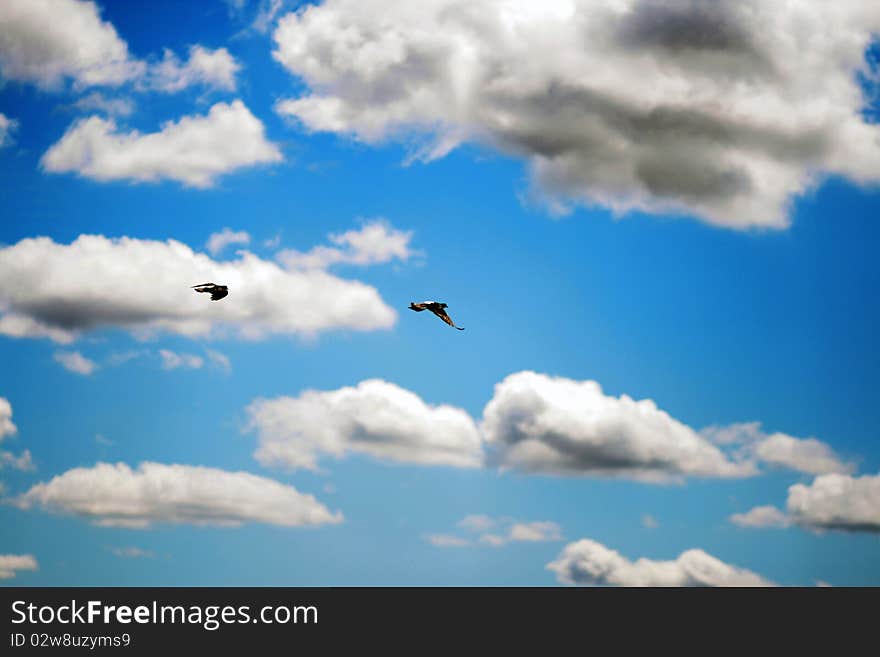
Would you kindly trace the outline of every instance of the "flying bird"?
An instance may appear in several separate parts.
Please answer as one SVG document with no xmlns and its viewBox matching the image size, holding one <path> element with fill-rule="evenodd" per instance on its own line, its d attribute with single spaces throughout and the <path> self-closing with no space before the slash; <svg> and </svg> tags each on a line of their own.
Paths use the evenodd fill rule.
<svg viewBox="0 0 880 657">
<path fill-rule="evenodd" d="M 462 327 L 457 327 L 444 309 L 448 307 L 446 303 L 442 303 L 434 301 L 424 301 L 426 302 L 417 303 L 411 302 L 409 308 L 416 312 L 421 312 L 425 310 L 429 310 L 447 324 L 459 330 L 466 330 Z"/>
<path fill-rule="evenodd" d="M 196 292 L 203 293 L 209 293 L 212 301 L 220 300 L 228 295 L 228 287 L 224 285 L 219 285 L 212 283 L 204 283 L 192 287 Z"/>
</svg>

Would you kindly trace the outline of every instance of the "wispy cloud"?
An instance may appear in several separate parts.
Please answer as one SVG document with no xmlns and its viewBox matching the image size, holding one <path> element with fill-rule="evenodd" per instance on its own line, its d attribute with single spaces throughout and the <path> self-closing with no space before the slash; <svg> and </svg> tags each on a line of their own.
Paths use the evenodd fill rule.
<svg viewBox="0 0 880 657">
<path fill-rule="evenodd" d="M 92 360 L 84 356 L 78 351 L 66 352 L 60 351 L 55 353 L 53 357 L 55 361 L 62 365 L 68 371 L 85 376 L 88 376 L 98 369 L 98 365 Z"/>
</svg>

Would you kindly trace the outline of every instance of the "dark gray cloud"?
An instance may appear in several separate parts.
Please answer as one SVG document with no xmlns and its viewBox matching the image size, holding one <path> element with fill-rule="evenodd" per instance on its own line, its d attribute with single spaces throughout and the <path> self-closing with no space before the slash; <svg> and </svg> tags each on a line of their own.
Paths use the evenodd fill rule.
<svg viewBox="0 0 880 657">
<path fill-rule="evenodd" d="M 686 213 L 714 224 L 738 228 L 787 226 L 790 201 L 829 172 L 864 182 L 880 180 L 880 127 L 866 123 L 860 112 L 865 99 L 855 77 L 864 64 L 864 51 L 880 27 L 880 5 L 852 0 L 830 3 L 769 3 L 758 0 L 591 1 L 571 0 L 472 3 L 465 0 L 440 0 L 416 9 L 406 0 L 388 0 L 380 13 L 359 0 L 330 0 L 281 18 L 274 34 L 276 59 L 308 85 L 306 94 L 278 102 L 278 113 L 295 118 L 308 129 L 350 135 L 372 144 L 395 138 L 415 146 L 412 158 L 439 158 L 463 141 L 481 142 L 526 159 L 532 175 L 534 195 L 561 211 L 578 204 L 603 205 L 619 213 L 635 210 Z"/>
</svg>

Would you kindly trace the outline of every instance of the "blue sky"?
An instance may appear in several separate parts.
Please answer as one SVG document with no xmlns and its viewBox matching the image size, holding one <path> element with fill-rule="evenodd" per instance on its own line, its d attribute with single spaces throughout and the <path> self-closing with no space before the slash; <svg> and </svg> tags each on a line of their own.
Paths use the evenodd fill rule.
<svg viewBox="0 0 880 657">
<path fill-rule="evenodd" d="M 87 29 L 116 31 L 93 62 L 80 65 L 38 47 L 40 18 L 0 8 L 0 112 L 12 123 L 0 143 L 0 389 L 16 431 L 0 429 L 4 454 L 1 555 L 33 558 L 2 582 L 12 585 L 520 585 L 659 583 L 651 564 L 673 561 L 683 583 L 740 583 L 744 574 L 781 585 L 880 585 L 878 334 L 880 135 L 863 113 L 872 86 L 858 75 L 874 24 L 853 7 L 773 20 L 845 26 L 862 37 L 862 47 L 831 65 L 818 55 L 839 45 L 830 34 L 812 34 L 817 56 L 779 79 L 759 81 L 760 61 L 783 62 L 790 53 L 721 2 L 718 55 L 731 58 L 728 71 L 769 95 L 760 108 L 705 81 L 712 58 L 690 59 L 630 25 L 642 41 L 599 51 L 626 82 L 635 51 L 674 68 L 678 85 L 622 92 L 577 58 L 568 35 L 559 36 L 557 60 L 573 60 L 565 72 L 537 57 L 526 68 L 514 40 L 494 49 L 520 74 L 469 88 L 438 110 L 450 77 L 423 63 L 440 48 L 396 1 L 359 13 L 340 0 L 305 10 L 285 2 L 67 2 L 57 9 L 90 18 L 56 50 L 78 52 Z M 230 123 L 206 144 L 180 133 L 165 143 L 133 141 L 189 117 L 205 119 L 220 103 Z M 863 91 L 863 97 L 815 91 L 828 108 L 818 119 L 806 99 L 784 106 L 809 75 Z M 590 132 L 600 91 L 634 116 L 631 133 Z M 216 305 L 187 289 L 207 271 L 242 281 Z M 663 94 L 682 85 L 742 114 L 735 120 Z M 561 3 L 566 21 L 614 31 L 621 19 Z M 462 333 L 406 306 L 424 299 L 443 300 Z M 540 41 L 558 6 L 517 26 L 521 42 Z M 225 228 L 246 232 L 249 240 L 209 253 L 208 239 Z M 694 581 L 686 553 L 712 560 L 709 581 Z M 290 249 L 325 259 L 309 271 L 291 264 Z M 161 470 L 165 488 L 137 469 L 143 461 L 184 470 Z M 255 411 L 257 400 L 278 400 L 278 425 Z M 743 521 L 744 513 L 775 506 L 775 522 Z M 75 140 L 93 116 L 114 126 Z M 502 106 L 483 89 L 505 89 L 523 84 Z M 604 166 L 604 146 L 633 140 Z M 541 81 L 579 90 L 560 100 Z M 636 410 L 626 400 L 651 400 L 662 411 Z M 193 45 L 209 54 L 210 65 L 194 66 Z M 643 127 L 673 106 L 681 117 Z M 243 471 L 259 478 L 252 488 L 235 488 Z M 352 315 L 333 306 L 338 294 L 356 305 Z M 124 464 L 111 482 L 97 464 Z M 390 384 L 369 394 L 358 385 L 370 379 Z M 380 36 L 397 30 L 404 45 L 388 46 Z M 487 2 L 481 21 L 507 16 Z M 106 237 L 90 252 L 79 236 Z M 206 157 L 216 169 L 194 184 Z M 423 156 L 444 139 L 457 147 Z M 283 450 L 268 458 L 257 451 L 267 444 Z M 300 503 L 318 520 L 299 522 Z M 353 388 L 351 406 L 333 394 Z M 472 63 L 474 80 L 493 69 Z M 326 43 L 349 44 L 332 58 Z M 196 467 L 214 469 L 195 485 Z M 13 27 L 26 46 L 10 46 Z M 232 490 L 222 509 L 211 501 Z M 346 24 L 362 38 L 346 42 Z M 314 463 L 295 462 L 305 448 Z M 175 66 L 161 67 L 166 48 Z M 490 400 L 500 420 L 488 422 Z"/>
</svg>

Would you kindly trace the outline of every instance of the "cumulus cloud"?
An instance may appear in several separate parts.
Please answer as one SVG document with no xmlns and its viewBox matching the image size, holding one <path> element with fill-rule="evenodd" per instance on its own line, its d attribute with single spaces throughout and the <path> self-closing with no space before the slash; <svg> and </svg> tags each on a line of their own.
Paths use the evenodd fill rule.
<svg viewBox="0 0 880 657">
<path fill-rule="evenodd" d="M 143 74 L 146 65 L 131 58 L 127 46 L 110 23 L 102 20 L 96 3 L 77 0 L 4 0 L 0 21 L 0 74 L 7 79 L 34 83 L 45 89 L 58 88 L 65 80 L 72 80 L 77 87 L 100 85 L 117 86 Z"/>
<path fill-rule="evenodd" d="M 158 351 L 162 361 L 162 368 L 166 370 L 172 370 L 180 368 L 191 369 L 199 369 L 204 365 L 204 360 L 202 357 L 192 354 L 174 352 L 166 349 L 162 349 Z"/>
<path fill-rule="evenodd" d="M 734 514 L 730 517 L 730 521 L 734 524 L 744 527 L 760 528 L 771 527 L 787 527 L 791 522 L 784 512 L 772 505 L 761 506 L 756 507 L 745 513 L 740 513 Z"/>
<path fill-rule="evenodd" d="M 228 227 L 224 227 L 221 231 L 210 235 L 206 245 L 206 247 L 211 254 L 216 256 L 229 246 L 235 244 L 248 245 L 251 239 L 248 231 L 234 231 Z"/>
<path fill-rule="evenodd" d="M 11 119 L 2 113 L 0 113 L 0 148 L 10 145 L 12 142 L 12 138 L 11 134 L 17 127 L 19 123 L 15 120 Z"/>
<path fill-rule="evenodd" d="M 145 528 L 155 523 L 179 523 L 233 527 L 250 521 L 281 526 L 303 526 L 342 522 L 342 513 L 332 513 L 311 495 L 301 493 L 290 486 L 245 472 L 231 472 L 208 467 L 144 462 L 135 470 L 124 463 L 98 463 L 92 468 L 75 468 L 37 485 L 12 501 L 21 509 L 41 508 L 47 511 L 74 515 L 88 519 L 96 525 L 135 528 Z"/>
<path fill-rule="evenodd" d="M 664 481 L 686 476 L 709 477 L 736 477 L 753 475 L 756 471 L 750 462 L 732 462 L 715 446 L 695 431 L 663 411 L 650 399 L 635 400 L 625 395 L 618 397 L 606 395 L 596 381 L 578 381 L 525 371 L 511 375 L 495 386 L 495 394 L 485 408 L 481 427 L 486 440 L 493 449 L 492 458 L 502 467 L 549 474 L 621 476 L 648 481 Z"/>
<path fill-rule="evenodd" d="M 272 334 L 311 336 L 329 329 L 377 330 L 390 328 L 396 321 L 396 312 L 384 303 L 376 289 L 356 281 L 342 279 L 321 271 L 287 271 L 250 253 L 240 253 L 237 259 L 219 262 L 175 240 L 158 241 L 83 235 L 67 246 L 45 237 L 25 239 L 12 246 L 0 248 L 0 334 L 16 337 L 49 337 L 59 342 L 70 342 L 83 332 L 105 328 L 122 328 L 138 335 L 166 331 L 192 337 L 231 333 L 247 339 L 256 339 Z M 230 298 L 214 304 L 188 287 L 209 280 L 230 286 Z"/>
<path fill-rule="evenodd" d="M 880 474 L 855 477 L 842 474 L 826 474 L 816 477 L 810 485 L 796 484 L 788 489 L 787 512 L 792 521 L 804 527 L 820 530 L 824 529 L 880 533 Z"/>
<path fill-rule="evenodd" d="M 96 91 L 89 94 L 78 99 L 73 105 L 76 109 L 87 112 L 92 111 L 98 111 L 113 116 L 128 116 L 134 112 L 134 104 L 130 99 L 124 98 L 110 98 Z"/>
<path fill-rule="evenodd" d="M 236 88 L 236 75 L 241 66 L 225 47 L 211 50 L 200 45 L 190 46 L 188 59 L 184 64 L 169 48 L 164 51 L 163 59 L 150 69 L 147 87 L 168 93 L 176 92 L 191 86 L 199 85 L 233 92 Z"/>
<path fill-rule="evenodd" d="M 54 354 L 54 360 L 60 364 L 68 371 L 85 376 L 91 375 L 98 367 L 94 361 L 82 355 L 79 351 L 65 352 L 59 351 Z"/>
<path fill-rule="evenodd" d="M 855 463 L 843 461 L 829 445 L 815 438 L 798 438 L 779 432 L 768 434 L 763 431 L 759 422 L 748 422 L 719 427 L 715 426 L 702 430 L 703 435 L 719 445 L 739 446 L 743 455 L 775 467 L 782 467 L 809 474 L 852 473 L 856 468 Z"/>
<path fill-rule="evenodd" d="M 229 103 L 218 103 L 212 106 L 207 115 L 185 116 L 176 122 L 170 121 L 163 124 L 158 132 L 142 134 L 136 130 L 128 132 L 119 130 L 114 120 L 93 116 L 75 122 L 59 140 L 41 158 L 43 170 L 53 173 L 74 173 L 97 181 L 128 180 L 139 182 L 155 182 L 165 179 L 174 180 L 194 188 L 206 188 L 213 185 L 216 178 L 240 168 L 279 162 L 284 159 L 276 145 L 266 140 L 264 126 L 239 99 Z"/>
<path fill-rule="evenodd" d="M 547 475 L 613 477 L 656 483 L 676 483 L 688 478 L 739 478 L 760 474 L 757 463 L 783 464 L 801 471 L 848 470 L 828 446 L 814 439 L 795 439 L 780 433 L 767 436 L 750 424 L 753 440 L 744 446 L 740 424 L 698 432 L 661 409 L 651 399 L 635 400 L 626 395 L 617 397 L 605 394 L 597 381 L 575 380 L 522 370 L 497 383 L 479 423 L 461 408 L 428 405 L 414 393 L 377 378 L 332 391 L 305 391 L 298 396 L 255 400 L 248 408 L 248 429 L 257 432 L 258 446 L 254 456 L 263 464 L 316 470 L 323 455 L 339 458 L 353 451 L 397 462 L 495 468 Z M 464 519 L 462 526 L 490 522 L 482 515 Z M 777 437 L 782 436 L 785 450 L 778 450 Z"/>
<path fill-rule="evenodd" d="M 293 269 L 323 269 L 336 264 L 370 265 L 386 263 L 395 259 L 406 261 L 420 253 L 411 249 L 409 245 L 413 235 L 412 231 L 403 231 L 396 229 L 385 219 L 374 219 L 364 223 L 360 229 L 328 235 L 335 247 L 318 246 L 306 252 L 289 249 L 284 250 L 276 254 L 276 258 L 287 267 Z"/>
<path fill-rule="evenodd" d="M 736 228 L 788 226 L 790 202 L 828 174 L 842 175 L 862 184 L 880 180 L 880 127 L 863 118 L 864 97 L 858 79 L 872 79 L 863 54 L 880 27 L 880 6 L 855 0 L 826 3 L 770 3 L 759 0 L 676 0 L 659 4 L 650 0 L 560 0 L 536 3 L 531 0 L 441 0 L 416 4 L 405 0 L 377 3 L 358 0 L 330 0 L 282 16 L 274 33 L 274 57 L 308 87 L 301 96 L 279 100 L 275 109 L 311 130 L 345 134 L 368 143 L 419 138 L 415 158 L 441 157 L 464 141 L 481 143 L 526 160 L 537 196 L 563 212 L 574 204 L 601 205 L 618 212 L 688 213 L 713 224 Z"/>
<path fill-rule="evenodd" d="M 566 546 L 555 560 L 547 565 L 547 569 L 555 572 L 559 582 L 571 585 L 587 585 L 641 587 L 728 586 L 740 587 L 751 586 L 773 586 L 771 582 L 748 570 L 727 564 L 699 549 L 686 550 L 676 560 L 662 561 L 641 558 L 634 562 L 622 556 L 618 552 L 590 539 L 583 539 Z"/>
<path fill-rule="evenodd" d="M 38 564 L 36 558 L 32 555 L 8 555 L 0 555 L 0 579 L 10 579 L 16 576 L 19 571 L 34 571 L 38 570 Z"/>
<path fill-rule="evenodd" d="M 248 406 L 249 430 L 256 430 L 259 444 L 254 456 L 261 464 L 317 470 L 319 458 L 325 455 L 340 459 L 350 453 L 361 453 L 377 458 L 406 463 L 476 467 L 482 464 L 481 439 L 475 423 L 465 411 L 446 405 L 429 405 L 413 393 L 386 381 L 370 379 L 353 386 L 327 392 L 308 390 L 298 396 L 256 400 Z"/>
</svg>

